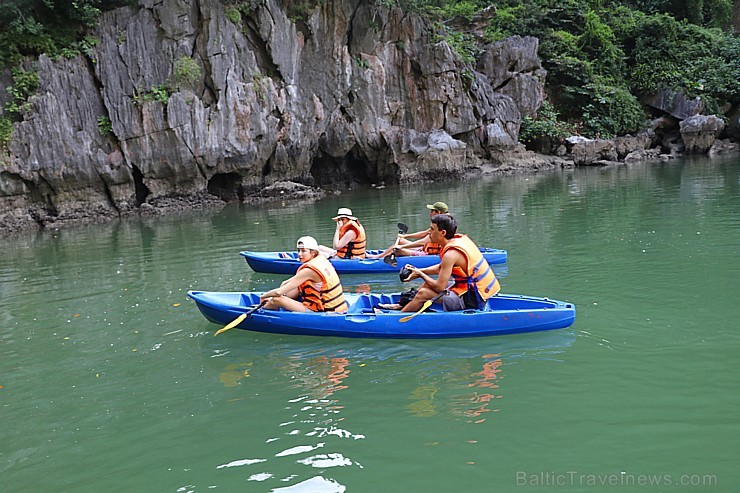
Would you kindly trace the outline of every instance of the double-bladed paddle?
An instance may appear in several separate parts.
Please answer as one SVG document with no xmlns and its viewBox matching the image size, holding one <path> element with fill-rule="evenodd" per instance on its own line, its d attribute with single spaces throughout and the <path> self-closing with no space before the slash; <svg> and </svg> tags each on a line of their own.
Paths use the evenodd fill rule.
<svg viewBox="0 0 740 493">
<path fill-rule="evenodd" d="M 246 312 L 240 315 L 235 319 L 227 325 L 215 332 L 213 336 L 216 336 L 235 327 L 245 319 L 253 313 L 264 306 L 270 299 L 266 299 L 261 302 Z"/>
<path fill-rule="evenodd" d="M 407 233 L 408 229 L 407 225 L 399 222 L 397 225 L 399 232 L 394 245 L 392 252 L 387 256 L 383 259 L 385 263 L 390 265 L 396 267 L 398 264 L 395 251 L 398 246 L 400 239 L 400 235 Z"/>
<path fill-rule="evenodd" d="M 436 301 L 444 295 L 446 291 L 443 291 L 426 301 L 425 301 L 420 309 L 412 315 L 404 317 L 399 320 L 401 323 L 406 322 L 425 311 L 427 309 Z"/>
</svg>

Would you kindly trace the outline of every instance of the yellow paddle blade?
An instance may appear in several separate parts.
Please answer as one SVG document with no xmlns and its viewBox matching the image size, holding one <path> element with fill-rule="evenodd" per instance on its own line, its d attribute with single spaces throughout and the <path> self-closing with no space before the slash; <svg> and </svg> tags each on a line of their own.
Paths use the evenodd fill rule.
<svg viewBox="0 0 740 493">
<path fill-rule="evenodd" d="M 247 313 L 244 313 L 235 319 L 230 323 L 221 329 L 220 329 L 214 333 L 214 336 L 220 335 L 219 334 L 229 330 L 236 326 L 240 323 L 247 317 Z"/>
<path fill-rule="evenodd" d="M 424 311 L 432 305 L 433 301 L 432 299 L 425 301 L 421 308 L 416 312 L 413 314 L 409 316 L 404 317 L 400 319 L 400 322 L 406 322 L 411 319 L 418 315 Z"/>
</svg>

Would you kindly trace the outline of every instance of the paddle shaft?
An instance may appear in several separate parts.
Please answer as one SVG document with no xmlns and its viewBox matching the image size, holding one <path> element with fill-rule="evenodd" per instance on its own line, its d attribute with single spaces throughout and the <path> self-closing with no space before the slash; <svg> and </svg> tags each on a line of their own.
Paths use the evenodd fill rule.
<svg viewBox="0 0 740 493">
<path fill-rule="evenodd" d="M 245 319 L 253 313 L 264 306 L 270 299 L 267 299 L 262 301 L 257 305 L 246 312 L 240 315 L 234 320 L 230 323 L 221 329 L 220 329 L 214 333 L 214 337 L 224 332 L 229 330 L 238 325 Z"/>
<path fill-rule="evenodd" d="M 397 226 L 399 230 L 396 240 L 394 244 L 393 249 L 387 259 L 390 259 L 386 263 L 395 267 L 397 264 L 396 256 L 395 252 L 399 244 L 400 240 L 400 235 L 405 234 L 408 230 L 408 226 L 402 223 L 398 223 Z"/>
</svg>

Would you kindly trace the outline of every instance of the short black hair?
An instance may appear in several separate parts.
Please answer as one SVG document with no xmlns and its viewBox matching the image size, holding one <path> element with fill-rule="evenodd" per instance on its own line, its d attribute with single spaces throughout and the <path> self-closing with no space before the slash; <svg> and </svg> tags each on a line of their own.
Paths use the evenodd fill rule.
<svg viewBox="0 0 740 493">
<path fill-rule="evenodd" d="M 436 225 L 439 230 L 445 230 L 445 239 L 452 239 L 457 231 L 457 223 L 455 219 L 449 214 L 438 214 L 431 218 L 431 222 Z"/>
</svg>

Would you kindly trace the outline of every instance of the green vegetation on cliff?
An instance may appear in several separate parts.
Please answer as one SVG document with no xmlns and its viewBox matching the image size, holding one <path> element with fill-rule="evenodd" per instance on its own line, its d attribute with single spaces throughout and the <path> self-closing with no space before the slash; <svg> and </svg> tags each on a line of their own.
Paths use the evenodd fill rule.
<svg viewBox="0 0 740 493">
<path fill-rule="evenodd" d="M 463 17 L 471 20 L 486 9 L 485 42 L 491 42 L 513 35 L 534 36 L 540 39 L 539 55 L 548 74 L 546 88 L 551 105 L 540 117 L 544 120 L 529 119 L 523 123 L 523 134 L 535 131 L 551 132 L 553 138 L 564 129 L 553 116 L 562 119 L 584 135 L 606 137 L 633 132 L 643 127 L 645 116 L 637 97 L 667 89 L 703 99 L 707 113 L 723 114 L 723 110 L 740 105 L 740 38 L 729 31 L 732 12 L 732 0 L 504 0 L 497 1 L 464 0 L 397 0 L 401 7 L 423 13 L 446 25 L 461 26 L 453 20 Z"/>
<path fill-rule="evenodd" d="M 0 147 L 6 146 L 12 130 L 12 121 L 18 120 L 28 99 L 36 89 L 38 82 L 38 74 L 21 64 L 25 58 L 35 59 L 42 53 L 52 57 L 65 56 L 71 57 L 83 52 L 89 56 L 96 41 L 89 36 L 89 30 L 95 26 L 103 10 L 109 10 L 128 4 L 136 4 L 135 0 L 3 0 L 0 4 L 0 68 L 11 68 L 12 84 L 8 89 L 7 102 L 0 112 Z"/>
<path fill-rule="evenodd" d="M 84 52 L 89 43 L 85 38 L 90 28 L 94 26 L 102 12 L 129 4 L 137 4 L 135 0 L 5 0 L 0 3 L 0 67 L 16 64 L 25 56 L 35 57 L 43 53 L 53 57 L 63 55 Z"/>
</svg>

